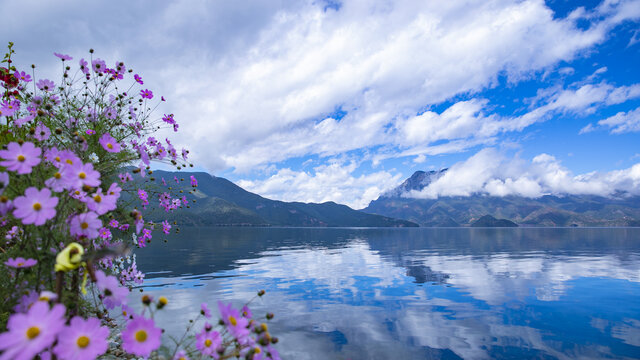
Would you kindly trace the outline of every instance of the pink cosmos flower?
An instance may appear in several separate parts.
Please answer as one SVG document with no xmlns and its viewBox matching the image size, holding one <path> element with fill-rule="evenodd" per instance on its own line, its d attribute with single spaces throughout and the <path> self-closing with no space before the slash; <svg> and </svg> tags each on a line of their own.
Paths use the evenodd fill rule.
<svg viewBox="0 0 640 360">
<path fill-rule="evenodd" d="M 69 150 L 64 150 L 57 153 L 54 159 L 53 164 L 58 167 L 65 166 L 73 166 L 81 164 L 81 160 L 76 154 Z"/>
<path fill-rule="evenodd" d="M 12 100 L 9 100 L 2 102 L 2 106 L 0 106 L 0 116 L 13 116 L 19 108 L 20 106 L 20 102 L 15 100 L 11 101 Z"/>
<path fill-rule="evenodd" d="M 37 260 L 29 258 L 30 259 L 25 259 L 21 257 L 16 257 L 18 258 L 9 258 L 4 264 L 10 267 L 17 268 L 26 268 L 31 267 L 37 264 Z"/>
<path fill-rule="evenodd" d="M 54 89 L 55 88 L 55 84 L 53 81 L 46 79 L 40 79 L 36 84 L 39 89 L 44 91 L 47 92 L 48 92 Z"/>
<path fill-rule="evenodd" d="M 96 133 L 95 130 L 89 129 L 84 132 L 88 135 L 94 135 Z"/>
<path fill-rule="evenodd" d="M 7 150 L 0 150 L 0 155 L 5 161 L 0 162 L 0 165 L 5 167 L 10 171 L 15 171 L 19 174 L 26 174 L 31 173 L 33 167 L 41 162 L 39 157 L 42 151 L 31 142 L 26 142 L 21 145 L 15 142 L 10 142 Z"/>
<path fill-rule="evenodd" d="M 66 181 L 62 176 L 61 172 L 57 171 L 52 178 L 50 178 L 45 181 L 45 185 L 55 192 L 60 192 L 66 189 L 68 185 Z"/>
<path fill-rule="evenodd" d="M 161 329 L 155 327 L 154 321 L 140 316 L 134 316 L 133 320 L 129 321 L 125 330 L 121 333 L 122 341 L 122 348 L 126 351 L 135 355 L 147 357 L 151 354 L 151 352 L 159 348 L 161 344 Z"/>
<path fill-rule="evenodd" d="M 98 58 L 92 61 L 92 67 L 95 73 L 101 73 L 103 72 L 107 69 L 105 61 L 102 60 Z"/>
<path fill-rule="evenodd" d="M 151 99 L 153 98 L 153 94 L 151 90 L 145 89 L 146 90 L 141 90 L 140 95 L 143 98 Z"/>
<path fill-rule="evenodd" d="M 102 227 L 99 231 L 99 237 L 106 240 L 107 239 L 111 238 L 112 234 L 110 230 L 108 228 L 104 227 Z"/>
<path fill-rule="evenodd" d="M 193 175 L 190 176 L 191 186 L 193 187 L 197 187 L 198 185 L 198 183 L 196 179 Z"/>
<path fill-rule="evenodd" d="M 55 53 L 54 51 L 54 55 L 59 58 L 63 61 L 68 61 L 74 59 L 70 56 L 65 54 Z"/>
<path fill-rule="evenodd" d="M 120 197 L 120 194 L 122 190 L 118 185 L 117 183 L 112 183 L 107 191 L 107 195 L 115 197 L 116 199 Z"/>
<path fill-rule="evenodd" d="M 167 220 L 165 220 L 162 222 L 163 228 L 163 230 L 162 230 L 164 234 L 169 234 L 170 232 L 171 226 Z"/>
<path fill-rule="evenodd" d="M 53 308 L 49 309 L 49 303 L 38 301 L 34 303 L 26 314 L 17 313 L 10 317 L 7 325 L 8 331 L 4 333 L 0 334 L 0 350 L 4 350 L 0 359 L 29 360 L 54 343 L 57 335 L 64 326 L 64 321 L 65 307 L 60 304 L 56 304 Z"/>
<path fill-rule="evenodd" d="M 129 182 L 127 181 L 132 181 L 132 177 L 130 173 L 120 173 L 118 176 L 121 182 L 124 183 Z"/>
<path fill-rule="evenodd" d="M 231 304 L 225 305 L 219 301 L 218 304 L 219 311 L 222 318 L 222 320 L 225 324 L 230 334 L 234 337 L 242 344 L 247 338 L 249 334 L 249 329 L 247 329 L 248 321 L 246 318 L 242 317 L 237 309 L 233 308 Z"/>
<path fill-rule="evenodd" d="M 63 329 L 58 337 L 58 344 L 53 348 L 53 352 L 62 360 L 75 360 L 94 359 L 106 352 L 108 345 L 107 338 L 109 335 L 109 329 L 101 325 L 100 320 L 96 318 L 89 318 L 85 320 L 78 316 L 71 318 L 70 324 Z"/>
<path fill-rule="evenodd" d="M 137 74 L 135 74 L 134 77 L 135 81 L 142 85 L 143 83 L 144 85 L 144 83 L 141 77 Z"/>
<path fill-rule="evenodd" d="M 110 227 L 115 228 L 117 228 L 119 226 L 119 222 L 115 219 L 111 219 L 109 223 L 108 223 Z"/>
<path fill-rule="evenodd" d="M 100 137 L 99 142 L 104 149 L 108 152 L 112 153 L 116 153 L 120 152 L 121 148 L 121 146 L 109 133 L 105 133 Z"/>
<path fill-rule="evenodd" d="M 25 73 L 24 71 L 20 72 L 21 71 L 17 71 L 14 73 L 14 77 L 24 82 L 31 82 L 32 80 L 30 75 Z"/>
<path fill-rule="evenodd" d="M 183 350 L 179 350 L 175 355 L 172 360 L 189 360 L 189 359 L 186 352 Z"/>
<path fill-rule="evenodd" d="M 219 358 L 218 349 L 222 344 L 222 338 L 218 332 L 210 330 L 210 325 L 206 324 L 202 331 L 196 335 L 196 348 L 204 355 L 208 356 L 212 356 L 217 359 Z"/>
<path fill-rule="evenodd" d="M 89 75 L 90 71 L 88 67 L 88 63 L 83 57 L 81 60 L 80 58 L 79 65 L 81 70 L 85 75 Z"/>
<path fill-rule="evenodd" d="M 201 314 L 207 318 L 211 318 L 211 312 L 206 303 L 202 303 L 201 306 Z"/>
<path fill-rule="evenodd" d="M 129 292 L 127 288 L 120 286 L 118 280 L 113 276 L 108 276 L 102 271 L 96 271 L 96 284 L 101 293 L 103 303 L 107 309 L 112 309 L 120 305 L 126 304 Z"/>
<path fill-rule="evenodd" d="M 0 196 L 0 216 L 3 216 L 13 209 L 13 202 L 6 197 L 2 196 Z"/>
<path fill-rule="evenodd" d="M 98 191 L 94 194 L 85 199 L 88 209 L 95 212 L 99 215 L 103 215 L 109 211 L 116 209 L 116 205 L 117 197 L 113 196 L 105 195 L 102 193 L 102 189 L 98 189 Z"/>
<path fill-rule="evenodd" d="M 15 198 L 13 204 L 15 208 L 13 215 L 17 218 L 22 219 L 22 224 L 33 224 L 38 226 L 42 225 L 48 220 L 54 217 L 56 213 L 55 207 L 58 203 L 58 197 L 51 197 L 51 192 L 47 187 L 40 190 L 34 187 L 30 187 L 25 190 L 25 195 Z"/>
<path fill-rule="evenodd" d="M 99 235 L 98 230 L 102 227 L 102 223 L 97 214 L 93 212 L 87 212 L 75 216 L 71 218 L 70 225 L 70 234 L 74 235 L 79 237 L 84 236 L 89 239 L 94 239 Z"/>
<path fill-rule="evenodd" d="M 23 125 L 31 121 L 35 118 L 35 115 L 31 114 L 22 118 L 16 119 L 14 120 L 14 124 L 19 128 Z"/>
<path fill-rule="evenodd" d="M 86 185 L 90 187 L 96 187 L 100 185 L 100 173 L 93 169 L 93 164 L 91 163 L 81 164 L 83 163 L 75 163 L 72 165 L 65 166 L 63 174 L 69 184 L 69 187 L 72 188 L 79 189 Z"/>
<path fill-rule="evenodd" d="M 50 136 L 51 133 L 48 127 L 46 127 L 43 123 L 39 123 L 35 130 L 35 134 L 34 136 L 37 140 L 42 141 L 47 140 Z"/>
<path fill-rule="evenodd" d="M 122 224 L 119 226 L 119 230 L 122 231 L 127 231 L 129 229 L 130 225 L 128 224 Z"/>
</svg>

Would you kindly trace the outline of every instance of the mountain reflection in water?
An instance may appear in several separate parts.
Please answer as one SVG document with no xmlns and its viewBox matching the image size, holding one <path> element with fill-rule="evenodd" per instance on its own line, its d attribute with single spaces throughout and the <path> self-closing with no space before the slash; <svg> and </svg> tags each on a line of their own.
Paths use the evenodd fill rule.
<svg viewBox="0 0 640 360">
<path fill-rule="evenodd" d="M 251 303 L 255 314 L 276 313 L 269 328 L 280 340 L 278 347 L 284 358 L 309 359 L 397 359 L 580 358 L 640 358 L 640 229 L 525 228 L 509 229 L 429 229 L 207 228 L 185 229 L 164 243 L 161 234 L 155 234 L 153 244 L 137 251 L 139 268 L 146 273 L 145 292 L 169 297 L 170 303 L 156 318 L 169 334 L 180 334 L 186 323 L 198 313 L 200 303 L 207 302 L 213 307 L 218 300 L 231 301 L 239 305 L 254 297 L 257 290 L 266 289 L 266 296 Z"/>
</svg>

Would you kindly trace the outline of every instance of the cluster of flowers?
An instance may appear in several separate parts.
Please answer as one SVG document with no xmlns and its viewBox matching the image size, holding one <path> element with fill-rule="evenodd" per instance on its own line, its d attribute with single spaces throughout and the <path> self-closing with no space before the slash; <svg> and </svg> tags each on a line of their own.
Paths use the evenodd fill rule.
<svg viewBox="0 0 640 360">
<path fill-rule="evenodd" d="M 20 71 L 12 65 L 13 44 L 9 43 L 9 52 L 2 61 L 8 66 L 0 68 L 0 85 L 3 91 L 0 112 L 0 219 L 4 243 L 0 245 L 4 267 L 0 266 L 0 275 L 10 280 L 0 282 L 0 295 L 7 300 L 0 305 L 0 314 L 9 315 L 5 333 L 0 333 L 0 360 L 56 357 L 62 359 L 91 359 L 106 353 L 109 333 L 107 311 L 120 307 L 126 315 L 121 334 L 122 349 L 131 354 L 147 357 L 157 354 L 161 344 L 161 330 L 155 326 L 152 308 L 162 309 L 168 301 L 162 296 L 156 304 L 147 296 L 143 297 L 144 310 L 139 315 L 126 306 L 130 286 L 143 283 L 144 275 L 137 267 L 134 255 L 129 254 L 129 242 L 115 238 L 131 236 L 136 246 L 143 247 L 151 240 L 153 227 L 160 224 L 165 235 L 173 229 L 169 222 L 145 222 L 141 210 L 126 211 L 124 207 L 137 197 L 144 211 L 157 193 L 158 206 L 169 212 L 188 205 L 187 196 L 175 197 L 169 192 L 141 189 L 151 161 L 160 161 L 180 168 L 186 166 L 188 151 L 182 148 L 181 156 L 168 139 L 161 143 L 150 135 L 164 126 L 177 132 L 178 126 L 173 115 L 164 115 L 160 120 L 152 117 L 153 109 L 146 103 L 154 98 L 152 90 L 131 91 L 145 82 L 136 73 L 124 92 L 119 88 L 132 71 L 119 61 L 110 69 L 102 59 L 81 59 L 74 75 L 68 62 L 73 60 L 71 56 L 53 53 L 62 61 L 63 75 L 59 83 Z M 258 325 L 245 310 L 242 315 L 228 305 L 220 305 L 220 332 L 207 324 L 197 338 L 195 346 L 201 354 L 218 359 L 241 356 L 251 359 L 279 358 L 265 325 Z M 189 348 L 178 342 L 173 353 L 176 359 L 187 358 Z M 87 286 L 94 294 L 92 305 L 90 296 L 84 296 Z M 210 312 L 203 306 L 202 315 L 209 318 Z M 191 186 L 197 187 L 197 180 L 191 176 Z M 124 168 L 135 164 L 133 171 Z M 136 180 L 131 173 L 141 175 Z"/>
</svg>

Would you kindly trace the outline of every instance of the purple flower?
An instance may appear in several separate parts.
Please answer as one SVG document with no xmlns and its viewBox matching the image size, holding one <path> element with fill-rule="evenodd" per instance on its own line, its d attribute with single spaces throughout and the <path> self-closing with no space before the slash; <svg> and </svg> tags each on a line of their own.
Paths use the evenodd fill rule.
<svg viewBox="0 0 640 360">
<path fill-rule="evenodd" d="M 144 85 L 144 83 L 141 77 L 137 74 L 135 74 L 134 77 L 135 81 L 142 85 L 143 83 Z"/>
<path fill-rule="evenodd" d="M 83 57 L 81 60 L 80 58 L 79 65 L 81 70 L 85 75 L 89 75 L 90 71 L 88 67 L 88 63 Z"/>
<path fill-rule="evenodd" d="M 102 60 L 98 58 L 92 61 L 92 67 L 95 73 L 101 73 L 103 72 L 107 69 L 105 61 Z"/>
<path fill-rule="evenodd" d="M 13 116 L 20 106 L 20 102 L 16 100 L 8 100 L 3 102 L 1 107 L 0 108 L 0 116 Z"/>
<path fill-rule="evenodd" d="M 39 89 L 44 91 L 47 92 L 53 90 L 55 86 L 54 82 L 50 80 L 46 79 L 41 79 L 36 84 Z"/>
<path fill-rule="evenodd" d="M 3 216 L 13 209 L 13 202 L 6 197 L 7 196 L 0 196 L 0 216 Z"/>
<path fill-rule="evenodd" d="M 132 181 L 132 177 L 130 173 L 120 173 L 118 176 L 121 182 L 124 183 L 129 182 L 127 181 Z"/>
<path fill-rule="evenodd" d="M 14 77 L 24 82 L 30 82 L 32 81 L 31 76 L 27 74 L 23 71 L 21 72 L 17 71 L 14 73 Z"/>
<path fill-rule="evenodd" d="M 109 226 L 113 228 L 117 228 L 119 226 L 119 222 L 115 219 L 111 219 L 108 224 L 109 224 Z"/>
<path fill-rule="evenodd" d="M 43 225 L 46 221 L 54 217 L 56 213 L 55 208 L 58 203 L 58 197 L 51 197 L 51 192 L 47 187 L 40 190 L 34 187 L 30 187 L 25 190 L 25 195 L 15 198 L 13 204 L 15 208 L 13 215 L 17 218 L 22 219 L 22 223 L 25 224 Z"/>
<path fill-rule="evenodd" d="M 113 153 L 117 153 L 121 150 L 121 146 L 109 133 L 105 133 L 100 137 L 99 142 L 104 149 L 108 152 Z"/>
<path fill-rule="evenodd" d="M 60 304 L 56 304 L 50 311 L 48 303 L 39 301 L 34 303 L 26 314 L 15 314 L 10 317 L 7 325 L 8 331 L 4 333 L 0 334 L 0 350 L 4 350 L 1 359 L 28 360 L 33 358 L 39 353 L 54 343 L 57 335 L 64 326 L 64 321 L 65 307 Z"/>
<path fill-rule="evenodd" d="M 35 130 L 35 134 L 34 136 L 37 140 L 42 141 L 47 140 L 50 136 L 51 133 L 48 127 L 46 127 L 43 123 L 39 123 Z"/>
<path fill-rule="evenodd" d="M 110 230 L 108 228 L 104 227 L 99 230 L 99 237 L 106 240 L 107 239 L 111 238 L 112 234 Z"/>
<path fill-rule="evenodd" d="M 252 313 L 248 306 L 246 305 L 244 305 L 241 310 L 242 316 L 250 319 L 252 317 Z"/>
<path fill-rule="evenodd" d="M 72 165 L 65 166 L 63 173 L 71 188 L 80 189 L 85 185 L 91 187 L 97 187 L 100 183 L 100 173 L 93 169 L 93 164 L 91 163 L 81 164 L 83 163 L 75 163 Z"/>
<path fill-rule="evenodd" d="M 79 316 L 75 316 L 71 320 L 69 325 L 64 327 L 58 338 L 58 344 L 53 348 L 53 352 L 61 359 L 66 360 L 73 360 L 94 359 L 98 356 L 106 352 L 108 345 L 107 338 L 109 334 L 109 329 L 101 325 L 100 320 L 96 318 L 90 318 L 85 320 Z"/>
<path fill-rule="evenodd" d="M 92 211 L 96 212 L 98 215 L 102 215 L 112 210 L 116 210 L 116 205 L 117 197 L 115 196 L 104 195 L 101 188 L 96 193 L 86 199 L 87 208 Z"/>
<path fill-rule="evenodd" d="M 31 173 L 32 167 L 40 163 L 40 159 L 41 149 L 37 147 L 31 142 L 26 142 L 21 145 L 15 142 L 13 142 L 8 145 L 8 150 L 0 150 L 0 155 L 5 161 L 0 162 L 0 165 L 5 167 L 10 171 L 15 171 L 19 174 L 26 174 Z"/>
<path fill-rule="evenodd" d="M 25 259 L 21 257 L 18 257 L 14 259 L 13 258 L 9 258 L 4 264 L 10 267 L 17 268 L 26 268 L 31 267 L 37 264 L 37 260 L 29 258 L 30 259 Z"/>
<path fill-rule="evenodd" d="M 167 220 L 164 220 L 162 223 L 163 229 L 164 230 L 162 230 L 164 234 L 169 234 L 170 232 L 171 226 Z"/>
<path fill-rule="evenodd" d="M 188 356 L 187 358 L 187 353 L 183 350 L 179 350 L 175 355 L 172 360 L 189 360 Z"/>
<path fill-rule="evenodd" d="M 127 288 L 120 286 L 118 280 L 113 276 L 107 276 L 103 271 L 96 271 L 96 274 L 97 286 L 101 293 L 103 303 L 107 309 L 111 309 L 127 303 L 127 297 L 129 292 Z"/>
<path fill-rule="evenodd" d="M 35 115 L 31 114 L 22 118 L 19 118 L 14 120 L 14 124 L 19 128 L 26 123 L 29 122 L 35 118 Z"/>
<path fill-rule="evenodd" d="M 206 303 L 202 303 L 201 306 L 201 314 L 207 318 L 211 318 L 211 312 Z"/>
<path fill-rule="evenodd" d="M 134 316 L 133 320 L 129 321 L 126 328 L 121 335 L 123 341 L 122 344 L 122 348 L 126 351 L 135 355 L 147 357 L 155 350 L 161 346 L 161 329 L 155 327 L 154 321 L 140 316 Z"/>
<path fill-rule="evenodd" d="M 52 53 L 57 57 L 61 59 L 63 61 L 67 60 L 68 61 L 74 59 L 70 56 L 65 54 L 55 53 L 56 52 Z"/>
<path fill-rule="evenodd" d="M 151 90 L 145 89 L 146 90 L 141 90 L 140 94 L 142 98 L 152 99 L 153 98 L 153 94 Z"/>
<path fill-rule="evenodd" d="M 170 124 L 175 124 L 174 114 L 167 115 L 165 114 L 162 119 L 165 123 Z"/>
<path fill-rule="evenodd" d="M 196 335 L 196 348 L 203 354 L 207 356 L 212 356 L 217 359 L 219 355 L 217 351 L 222 344 L 222 338 L 218 332 L 210 330 L 210 325 L 206 324 L 202 331 Z"/>
<path fill-rule="evenodd" d="M 191 186 L 193 187 L 197 187 L 198 185 L 198 183 L 196 179 L 192 174 L 190 177 L 191 182 Z"/>
<path fill-rule="evenodd" d="M 94 135 L 96 133 L 95 130 L 89 129 L 84 132 L 88 135 Z"/>
<path fill-rule="evenodd" d="M 70 234 L 80 237 L 83 236 L 89 239 L 93 239 L 99 236 L 98 230 L 102 227 L 102 223 L 97 214 L 93 212 L 87 212 L 75 216 L 71 218 L 70 223 Z"/>
<path fill-rule="evenodd" d="M 128 224 L 121 224 L 119 228 L 120 231 L 127 231 L 129 229 L 130 225 Z"/>
<path fill-rule="evenodd" d="M 238 310 L 233 308 L 231 304 L 225 305 L 219 301 L 218 304 L 219 311 L 223 321 L 227 328 L 230 334 L 234 337 L 241 343 L 245 341 L 249 334 L 249 330 L 247 327 L 248 323 L 247 319 L 241 316 Z"/>
</svg>

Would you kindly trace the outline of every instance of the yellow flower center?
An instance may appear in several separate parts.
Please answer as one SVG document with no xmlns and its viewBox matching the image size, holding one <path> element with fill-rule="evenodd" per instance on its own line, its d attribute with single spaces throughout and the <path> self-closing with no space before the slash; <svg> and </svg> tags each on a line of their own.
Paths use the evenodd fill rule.
<svg viewBox="0 0 640 360">
<path fill-rule="evenodd" d="M 83 230 L 88 228 L 89 226 L 87 222 L 84 222 L 80 224 L 80 226 Z"/>
<path fill-rule="evenodd" d="M 40 211 L 42 209 L 42 205 L 39 203 L 37 202 L 33 204 L 33 209 L 36 211 Z"/>
<path fill-rule="evenodd" d="M 254 352 L 257 354 L 261 353 L 261 349 L 260 348 L 256 346 L 255 348 L 254 346 Z"/>
<path fill-rule="evenodd" d="M 236 321 L 235 317 L 231 316 L 229 316 L 229 322 L 234 326 L 238 325 L 237 324 L 237 319 Z"/>
<path fill-rule="evenodd" d="M 90 339 L 86 336 L 83 335 L 78 338 L 76 342 L 79 348 L 86 348 L 89 344 L 90 343 Z"/>
<path fill-rule="evenodd" d="M 24 162 L 26 159 L 24 155 L 18 155 L 17 160 L 21 162 Z"/>
<path fill-rule="evenodd" d="M 212 343 L 213 342 L 209 339 L 206 339 L 204 343 L 204 344 L 206 347 L 210 347 Z"/>
<path fill-rule="evenodd" d="M 135 334 L 135 338 L 138 342 L 142 342 L 146 341 L 147 337 L 147 334 L 145 330 L 138 330 Z"/>
<path fill-rule="evenodd" d="M 59 162 L 61 161 L 61 158 L 58 156 L 56 156 L 55 159 L 58 163 Z"/>
<path fill-rule="evenodd" d="M 86 173 L 82 172 L 81 171 L 78 175 L 79 178 L 81 179 L 85 179 L 86 177 Z"/>
<path fill-rule="evenodd" d="M 65 162 L 68 164 L 72 165 L 73 163 L 74 162 L 70 159 L 67 159 Z"/>
<path fill-rule="evenodd" d="M 30 327 L 29 327 L 26 333 L 27 338 L 30 340 L 34 339 L 35 338 L 40 334 L 40 330 L 38 327 L 34 326 Z"/>
<path fill-rule="evenodd" d="M 107 143 L 107 147 L 110 149 L 113 149 L 113 145 L 111 143 Z"/>
<path fill-rule="evenodd" d="M 23 262 L 19 262 L 17 265 L 17 267 L 21 267 L 25 264 Z"/>
<path fill-rule="evenodd" d="M 163 296 L 162 295 L 159 299 L 159 303 L 163 304 L 161 305 L 166 305 L 168 302 L 167 298 Z"/>
<path fill-rule="evenodd" d="M 40 296 L 38 300 L 41 301 L 49 301 L 50 299 L 49 297 L 45 296 Z"/>
<path fill-rule="evenodd" d="M 61 180 L 61 174 L 58 172 L 57 171 L 54 175 L 54 178 L 59 180 L 60 178 Z"/>
<path fill-rule="evenodd" d="M 101 201 L 101 196 L 99 195 L 95 195 L 94 197 L 94 201 L 98 203 L 102 202 Z"/>
</svg>

